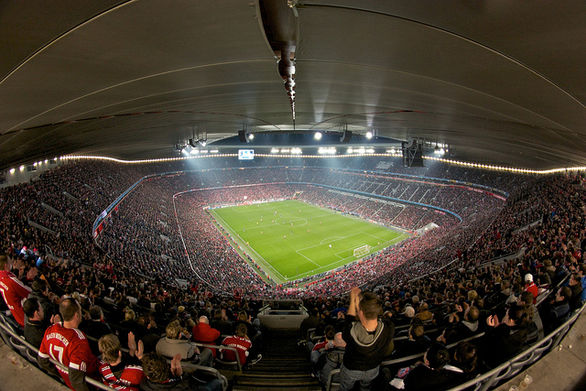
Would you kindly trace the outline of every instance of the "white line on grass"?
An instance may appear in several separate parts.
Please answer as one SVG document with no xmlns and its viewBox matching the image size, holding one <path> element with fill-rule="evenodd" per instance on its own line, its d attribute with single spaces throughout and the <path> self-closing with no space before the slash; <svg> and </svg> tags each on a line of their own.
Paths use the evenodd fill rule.
<svg viewBox="0 0 586 391">
<path fill-rule="evenodd" d="M 233 235 L 239 239 L 240 239 L 242 245 L 249 249 L 261 260 L 262 260 L 263 264 L 274 271 L 274 272 L 279 275 L 281 280 L 285 281 L 289 280 L 286 278 L 268 262 L 250 246 L 245 244 L 247 242 L 239 236 L 230 226 L 219 214 L 214 213 L 215 217 L 217 217 L 224 223 L 223 225 L 227 230 L 231 231 Z"/>
</svg>

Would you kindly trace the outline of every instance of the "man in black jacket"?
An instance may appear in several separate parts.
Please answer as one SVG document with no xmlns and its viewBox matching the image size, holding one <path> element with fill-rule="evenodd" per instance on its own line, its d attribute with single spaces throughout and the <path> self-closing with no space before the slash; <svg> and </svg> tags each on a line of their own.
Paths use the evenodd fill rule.
<svg viewBox="0 0 586 391">
<path fill-rule="evenodd" d="M 393 347 L 394 325 L 389 319 L 378 319 L 382 312 L 382 304 L 380 300 L 375 294 L 366 291 L 363 295 L 358 287 L 354 287 L 350 293 L 350 303 L 342 336 L 347 345 L 340 373 L 340 391 L 351 390 L 356 382 L 360 382 L 360 390 L 369 390 L 372 382 L 378 375 L 380 364 L 385 357 L 391 354 Z"/>
<path fill-rule="evenodd" d="M 23 307 L 24 312 L 27 317 L 24 328 L 24 334 L 25 340 L 38 349 L 40 346 L 44 336 L 46 325 L 44 321 L 45 317 L 43 308 L 37 299 L 28 297 L 24 302 Z"/>
</svg>

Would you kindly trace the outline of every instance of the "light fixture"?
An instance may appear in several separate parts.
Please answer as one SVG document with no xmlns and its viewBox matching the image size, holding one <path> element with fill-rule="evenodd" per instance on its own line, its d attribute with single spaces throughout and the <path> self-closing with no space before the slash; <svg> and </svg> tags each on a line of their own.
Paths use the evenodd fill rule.
<svg viewBox="0 0 586 391">
<path fill-rule="evenodd" d="M 274 154 L 279 153 L 279 149 L 277 148 L 272 148 L 270 152 L 272 154 Z"/>
<path fill-rule="evenodd" d="M 322 139 L 322 133 L 320 132 L 315 132 L 314 137 L 314 139 L 318 141 Z"/>
<path fill-rule="evenodd" d="M 253 133 L 249 133 L 251 134 L 248 134 L 248 140 L 250 141 L 254 140 L 255 136 Z"/>
<path fill-rule="evenodd" d="M 368 140 L 372 139 L 373 135 L 374 134 L 370 131 L 367 131 L 365 136 Z"/>
<path fill-rule="evenodd" d="M 23 165 L 22 164 L 19 168 L 19 171 L 22 172 L 25 170 L 25 166 Z"/>
<path fill-rule="evenodd" d="M 10 173 L 12 176 L 15 172 L 16 171 L 15 168 L 11 168 L 9 172 L 10 172 Z"/>
</svg>

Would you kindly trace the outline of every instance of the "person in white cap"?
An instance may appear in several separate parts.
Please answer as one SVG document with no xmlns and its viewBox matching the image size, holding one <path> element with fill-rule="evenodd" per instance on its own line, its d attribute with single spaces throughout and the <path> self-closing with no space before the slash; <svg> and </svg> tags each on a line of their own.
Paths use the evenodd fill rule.
<svg viewBox="0 0 586 391">
<path fill-rule="evenodd" d="M 535 283 L 533 282 L 533 278 L 532 274 L 528 273 L 527 273 L 524 278 L 525 282 L 525 291 L 530 292 L 533 296 L 533 304 L 536 304 L 536 299 L 539 293 L 539 289 Z"/>
</svg>

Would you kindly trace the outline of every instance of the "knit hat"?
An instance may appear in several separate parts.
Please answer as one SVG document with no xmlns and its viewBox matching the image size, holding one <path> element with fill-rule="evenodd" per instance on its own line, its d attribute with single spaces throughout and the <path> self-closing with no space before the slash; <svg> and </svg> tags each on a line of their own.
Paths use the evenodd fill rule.
<svg viewBox="0 0 586 391">
<path fill-rule="evenodd" d="M 533 282 L 533 278 L 532 274 L 528 273 L 527 273 L 524 278 L 525 282 Z"/>
</svg>

